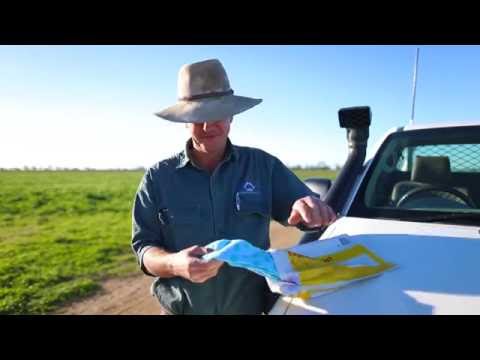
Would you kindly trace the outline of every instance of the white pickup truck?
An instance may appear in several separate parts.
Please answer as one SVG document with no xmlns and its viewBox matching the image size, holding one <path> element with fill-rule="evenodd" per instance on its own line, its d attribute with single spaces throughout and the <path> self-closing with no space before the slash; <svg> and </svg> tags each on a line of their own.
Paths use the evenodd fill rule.
<svg viewBox="0 0 480 360">
<path fill-rule="evenodd" d="M 305 182 L 339 213 L 339 219 L 329 227 L 304 235 L 300 242 L 304 246 L 315 246 L 315 242 L 342 235 L 362 244 L 398 266 L 395 270 L 383 274 L 375 278 L 358 282 L 336 291 L 306 300 L 282 296 L 276 302 L 269 313 L 290 315 L 311 314 L 480 314 L 480 122 L 464 124 L 413 125 L 392 129 L 379 144 L 372 157 L 366 160 L 366 150 L 371 114 L 367 106 L 339 110 L 340 126 L 346 128 L 349 147 L 348 159 L 334 183 L 326 179 L 309 179 Z"/>
</svg>

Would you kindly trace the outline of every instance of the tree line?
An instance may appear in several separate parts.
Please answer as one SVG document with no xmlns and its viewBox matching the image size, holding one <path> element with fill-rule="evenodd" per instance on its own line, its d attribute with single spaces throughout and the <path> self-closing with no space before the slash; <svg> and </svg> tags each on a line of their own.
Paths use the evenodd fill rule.
<svg viewBox="0 0 480 360">
<path fill-rule="evenodd" d="M 133 168 L 107 168 L 103 169 L 93 168 L 81 168 L 59 167 L 46 167 L 24 166 L 19 168 L 1 168 L 0 166 L 0 171 L 12 171 L 10 172 L 19 171 L 81 171 L 85 172 L 98 171 L 141 171 L 145 172 L 146 168 L 141 166 Z"/>
<path fill-rule="evenodd" d="M 93 168 L 85 167 L 87 168 L 56 167 L 50 166 L 46 167 L 26 166 L 15 168 L 1 168 L 0 166 L 0 171 L 65 171 L 126 171 L 141 171 L 145 172 L 147 169 L 146 167 L 140 166 L 132 168 L 107 168 L 103 169 Z M 317 163 L 312 165 L 290 165 L 289 168 L 293 170 L 333 170 L 337 171 L 341 169 L 341 166 L 338 164 L 332 167 L 328 165 L 325 162 L 321 161 Z"/>
</svg>

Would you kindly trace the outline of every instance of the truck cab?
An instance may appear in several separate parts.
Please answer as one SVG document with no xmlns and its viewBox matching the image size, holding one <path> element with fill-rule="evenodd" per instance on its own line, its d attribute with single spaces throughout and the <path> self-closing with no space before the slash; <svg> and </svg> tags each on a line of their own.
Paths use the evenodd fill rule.
<svg viewBox="0 0 480 360">
<path fill-rule="evenodd" d="M 341 236 L 363 245 L 398 265 L 397 269 L 372 279 L 361 281 L 330 293 L 304 300 L 281 295 L 269 314 L 299 315 L 306 314 L 480 314 L 480 174 L 480 122 L 464 123 L 411 125 L 390 130 L 379 143 L 370 159 L 365 157 L 371 113 L 369 107 L 343 109 L 339 113 L 341 126 L 346 128 L 349 147 L 349 154 L 345 165 L 333 183 L 325 179 L 308 179 L 305 183 L 337 212 L 338 220 L 330 226 L 306 233 L 300 241 L 299 247 L 315 247 L 319 242 Z"/>
</svg>

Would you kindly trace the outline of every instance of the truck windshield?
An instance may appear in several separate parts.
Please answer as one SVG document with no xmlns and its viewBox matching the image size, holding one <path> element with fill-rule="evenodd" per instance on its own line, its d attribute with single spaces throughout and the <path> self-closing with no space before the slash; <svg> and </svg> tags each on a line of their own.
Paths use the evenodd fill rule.
<svg viewBox="0 0 480 360">
<path fill-rule="evenodd" d="M 480 126 L 461 127 L 414 130 L 405 131 L 391 134 L 379 149 L 355 197 L 349 212 L 349 216 L 384 218 L 412 221 L 432 221 L 448 223 L 480 223 Z M 453 216 L 449 214 L 461 214 Z"/>
</svg>

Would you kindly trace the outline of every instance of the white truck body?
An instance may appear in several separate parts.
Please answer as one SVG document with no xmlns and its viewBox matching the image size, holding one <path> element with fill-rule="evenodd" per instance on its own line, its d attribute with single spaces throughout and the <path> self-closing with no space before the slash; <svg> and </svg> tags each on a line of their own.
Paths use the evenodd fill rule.
<svg viewBox="0 0 480 360">
<path fill-rule="evenodd" d="M 281 296 L 269 313 L 274 315 L 365 314 L 480 314 L 480 223 L 470 222 L 463 224 L 457 224 L 450 222 L 419 222 L 402 219 L 374 218 L 349 216 L 349 211 L 356 196 L 378 150 L 391 133 L 398 132 L 406 133 L 418 129 L 442 129 L 466 125 L 480 128 L 480 122 L 465 124 L 460 123 L 452 124 L 420 125 L 391 130 L 378 145 L 372 158 L 365 160 L 363 169 L 350 191 L 349 197 L 340 213 L 340 218 L 325 231 L 319 239 L 301 246 L 316 246 L 318 242 L 338 236 L 348 236 L 352 241 L 362 244 L 379 255 L 387 261 L 395 263 L 398 267 L 377 277 L 357 282 L 341 289 L 306 300 L 285 296 Z"/>
</svg>

